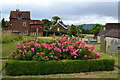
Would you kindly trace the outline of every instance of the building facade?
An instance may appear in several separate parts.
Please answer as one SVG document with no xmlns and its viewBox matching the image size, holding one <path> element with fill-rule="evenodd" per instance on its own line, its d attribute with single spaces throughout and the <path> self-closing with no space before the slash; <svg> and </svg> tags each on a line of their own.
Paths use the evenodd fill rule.
<svg viewBox="0 0 120 80">
<path fill-rule="evenodd" d="M 7 30 L 10 30 L 14 33 L 21 33 L 25 35 L 37 35 L 35 34 L 37 29 L 38 29 L 38 35 L 42 36 L 43 34 L 43 28 L 44 30 L 43 25 L 44 23 L 42 21 L 38 20 L 31 20 L 30 15 L 30 11 L 21 11 L 18 9 L 15 10 L 17 11 L 11 11 L 10 14 L 10 18 L 9 16 L 10 21 L 7 21 L 6 24 Z"/>
</svg>

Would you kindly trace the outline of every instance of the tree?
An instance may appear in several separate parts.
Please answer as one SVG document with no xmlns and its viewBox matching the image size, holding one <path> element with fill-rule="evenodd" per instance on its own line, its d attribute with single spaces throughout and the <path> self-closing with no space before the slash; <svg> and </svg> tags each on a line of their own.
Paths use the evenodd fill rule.
<svg viewBox="0 0 120 80">
<path fill-rule="evenodd" d="M 54 16 L 52 17 L 53 21 L 53 24 L 56 24 L 59 19 L 60 21 L 60 17 L 56 16 Z"/>
<path fill-rule="evenodd" d="M 94 38 L 96 38 L 97 34 L 102 30 L 104 29 L 104 26 L 100 24 L 94 24 L 92 29 L 93 35 L 94 33 Z"/>
<path fill-rule="evenodd" d="M 52 22 L 47 19 L 42 19 L 43 23 L 44 21 L 44 27 L 45 25 L 44 29 L 46 30 L 46 37 L 48 35 L 48 31 L 52 28 L 49 27 L 52 25 Z"/>
<path fill-rule="evenodd" d="M 76 36 L 77 32 L 77 27 L 76 26 L 72 24 L 70 27 L 69 32 L 68 30 L 68 35 L 69 35 L 72 36 L 70 35 Z"/>
<path fill-rule="evenodd" d="M 1 24 L 3 29 L 4 28 L 5 28 L 6 23 L 4 18 L 3 17 Z"/>
</svg>

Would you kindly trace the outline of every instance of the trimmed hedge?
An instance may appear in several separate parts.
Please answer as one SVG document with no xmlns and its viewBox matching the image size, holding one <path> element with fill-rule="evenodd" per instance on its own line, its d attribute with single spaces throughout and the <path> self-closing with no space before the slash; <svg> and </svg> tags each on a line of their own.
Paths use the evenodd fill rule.
<svg viewBox="0 0 120 80">
<path fill-rule="evenodd" d="M 56 60 L 52 61 L 7 61 L 5 67 L 6 76 L 7 75 L 38 75 L 42 74 L 42 75 L 46 74 L 50 74 L 65 73 L 76 73 L 83 72 L 98 71 L 105 71 L 114 70 L 114 60 L 106 59 L 93 59 L 95 60 L 91 59 L 93 60 L 66 60 L 54 61 Z"/>
</svg>

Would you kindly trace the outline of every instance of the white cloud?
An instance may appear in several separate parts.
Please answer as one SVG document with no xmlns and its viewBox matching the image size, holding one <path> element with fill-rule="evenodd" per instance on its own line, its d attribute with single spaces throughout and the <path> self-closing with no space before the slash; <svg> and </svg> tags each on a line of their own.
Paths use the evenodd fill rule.
<svg viewBox="0 0 120 80">
<path fill-rule="evenodd" d="M 66 24 L 78 24 L 76 25 L 83 24 L 93 24 L 98 23 L 102 24 L 111 23 L 117 23 L 118 21 L 118 20 L 110 16 L 102 16 L 94 15 L 91 15 L 87 16 L 79 16 L 79 20 L 78 18 L 75 20 L 70 19 L 72 20 L 64 20 L 62 21 Z M 75 16 L 74 15 L 74 17 L 75 17 Z"/>
</svg>

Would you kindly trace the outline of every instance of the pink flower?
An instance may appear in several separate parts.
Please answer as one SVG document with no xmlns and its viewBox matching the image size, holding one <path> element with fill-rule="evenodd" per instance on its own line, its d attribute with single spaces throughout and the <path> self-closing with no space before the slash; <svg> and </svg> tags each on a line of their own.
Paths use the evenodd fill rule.
<svg viewBox="0 0 120 80">
<path fill-rule="evenodd" d="M 24 52 L 27 53 L 27 51 L 28 50 L 24 49 Z"/>
<path fill-rule="evenodd" d="M 32 41 L 28 43 L 32 44 L 36 44 L 35 43 L 34 41 Z"/>
<path fill-rule="evenodd" d="M 18 52 L 22 52 L 22 50 L 18 50 Z"/>
<path fill-rule="evenodd" d="M 76 56 L 73 57 L 76 58 Z"/>
<path fill-rule="evenodd" d="M 31 48 L 31 51 L 35 51 L 35 49 L 33 48 Z"/>
<path fill-rule="evenodd" d="M 51 50 L 52 48 L 53 47 L 48 47 L 48 50 Z"/>
<path fill-rule="evenodd" d="M 29 45 L 31 43 L 26 43 L 26 45 Z"/>
<path fill-rule="evenodd" d="M 92 50 L 90 49 L 88 49 L 88 52 L 92 53 Z"/>
<path fill-rule="evenodd" d="M 22 44 L 18 43 L 17 46 L 20 46 Z"/>
<path fill-rule="evenodd" d="M 81 48 L 83 46 L 78 46 L 78 48 Z"/>
<path fill-rule="evenodd" d="M 68 46 L 69 49 L 73 49 L 73 46 L 71 45 Z"/>
<path fill-rule="evenodd" d="M 21 53 L 24 55 L 24 52 Z"/>
<path fill-rule="evenodd" d="M 38 52 L 35 54 L 40 54 Z"/>
<path fill-rule="evenodd" d="M 53 43 L 49 45 L 53 46 L 51 47 L 55 47 L 56 43 Z"/>
<path fill-rule="evenodd" d="M 61 41 L 67 41 L 67 37 L 60 38 L 63 40 Z"/>
<path fill-rule="evenodd" d="M 76 55 L 77 56 L 76 52 L 72 52 L 71 55 L 74 56 Z"/>
<path fill-rule="evenodd" d="M 60 43 L 58 43 L 59 48 L 62 44 Z"/>
<path fill-rule="evenodd" d="M 88 47 L 92 50 L 96 47 L 93 46 Z"/>
<path fill-rule="evenodd" d="M 22 47 L 16 47 L 17 49 Z"/>
<path fill-rule="evenodd" d="M 59 48 L 54 48 L 54 50 L 61 53 L 63 51 Z"/>
<path fill-rule="evenodd" d="M 70 49 L 65 49 L 66 52 L 70 51 L 68 50 Z"/>
<path fill-rule="evenodd" d="M 71 39 L 75 39 L 73 36 Z"/>
<path fill-rule="evenodd" d="M 101 56 L 101 55 L 95 52 L 94 51 L 95 57 L 96 58 L 100 58 Z"/>
<path fill-rule="evenodd" d="M 36 47 L 40 48 L 40 44 L 37 44 L 36 42 L 35 47 Z"/>
<path fill-rule="evenodd" d="M 87 55 L 84 55 L 84 57 L 87 57 Z"/>
<path fill-rule="evenodd" d="M 95 52 L 94 52 L 95 55 L 99 54 Z"/>
<path fill-rule="evenodd" d="M 53 57 L 53 55 L 49 56 L 52 57 Z"/>
<path fill-rule="evenodd" d="M 90 48 L 86 45 L 85 44 L 83 48 L 85 49 L 87 49 Z"/>
<path fill-rule="evenodd" d="M 14 56 L 14 59 L 17 59 L 18 57 L 19 56 Z"/>
<path fill-rule="evenodd" d="M 75 43 L 79 44 L 83 42 L 81 41 L 76 41 Z"/>
<path fill-rule="evenodd" d="M 45 58 L 48 58 L 48 56 L 45 56 Z"/>
</svg>

